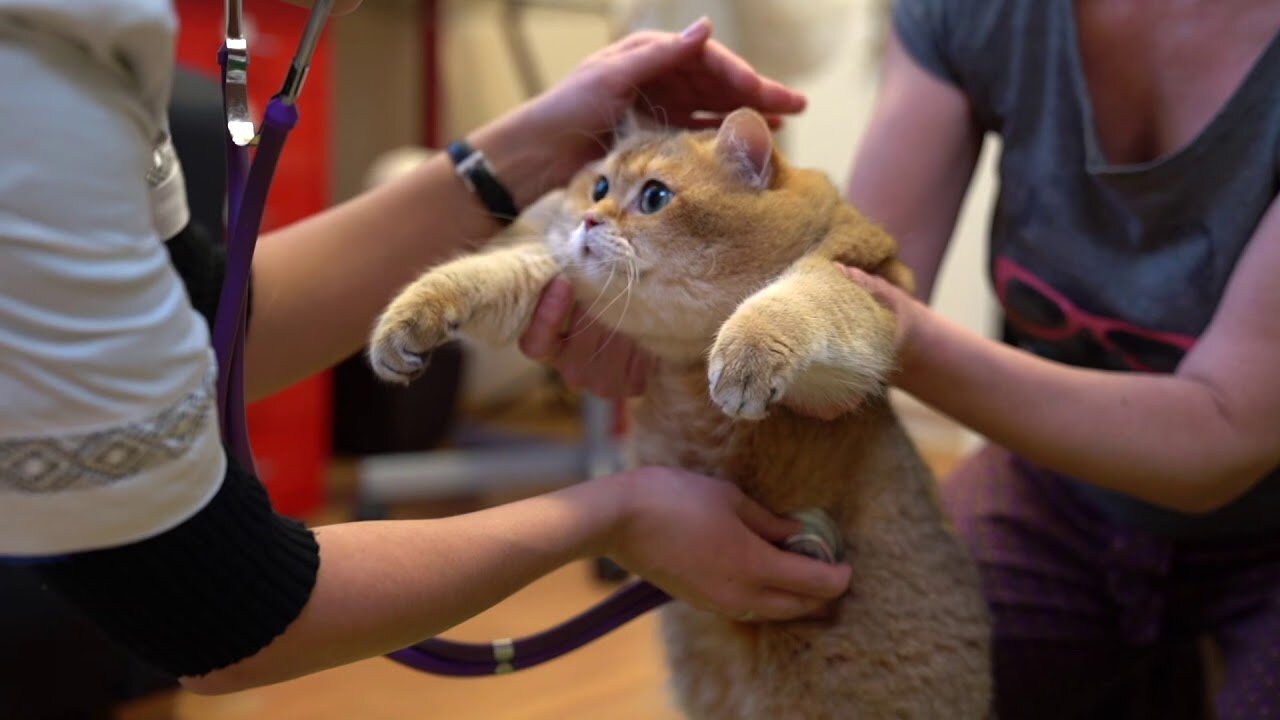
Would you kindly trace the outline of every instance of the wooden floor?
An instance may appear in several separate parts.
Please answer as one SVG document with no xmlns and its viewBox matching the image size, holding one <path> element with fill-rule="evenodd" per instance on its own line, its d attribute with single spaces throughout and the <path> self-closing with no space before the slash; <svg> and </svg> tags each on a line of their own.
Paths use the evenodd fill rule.
<svg viewBox="0 0 1280 720">
<path fill-rule="evenodd" d="M 666 720 L 680 717 L 670 706 L 654 614 L 649 614 L 584 648 L 547 665 L 510 675 L 480 679 L 446 679 L 419 673 L 384 659 L 374 659 L 282 684 L 220 697 L 201 697 L 182 692 L 156 697 L 121 710 L 119 720 L 401 720 L 407 718 L 438 718 L 452 720 Z M 590 606 L 617 587 L 597 581 L 589 564 L 581 563 L 561 569 L 456 629 L 449 637 L 480 641 L 519 636 L 547 628 Z M 945 422 L 909 407 L 903 415 L 936 472 L 944 472 L 959 453 Z M 342 520 L 348 509 L 350 471 L 339 466 L 331 483 L 333 504 L 316 520 L 327 523 Z M 464 503 L 461 507 L 401 509 L 400 514 L 432 515 L 471 509 Z M 565 422 L 563 417 L 542 417 L 539 426 Z M 486 498 L 487 503 L 510 498 Z"/>
<path fill-rule="evenodd" d="M 612 720 L 662 720 L 679 717 L 669 706 L 656 630 L 656 616 L 649 614 L 563 659 L 512 675 L 479 679 L 446 679 L 419 673 L 384 659 L 374 659 L 286 683 L 223 697 L 201 697 L 182 692 L 127 709 L 121 720 L 168 718 L 187 720 L 358 720 L 402 720 L 406 718 L 549 720 L 608 718 Z M 613 587 L 599 584 L 587 563 L 564 568 L 455 630 L 450 637 L 484 641 L 536 632 L 556 623 L 603 597 Z"/>
</svg>

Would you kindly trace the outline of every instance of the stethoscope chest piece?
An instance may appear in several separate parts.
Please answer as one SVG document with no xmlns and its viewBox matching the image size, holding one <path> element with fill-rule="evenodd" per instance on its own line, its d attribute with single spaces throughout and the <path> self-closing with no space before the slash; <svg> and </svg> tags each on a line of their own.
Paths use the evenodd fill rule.
<svg viewBox="0 0 1280 720">
<path fill-rule="evenodd" d="M 844 542 L 838 526 L 832 517 L 822 509 L 812 508 L 791 514 L 791 517 L 801 522 L 804 526 L 802 531 L 785 539 L 783 543 L 784 549 L 831 564 L 836 564 L 844 559 Z"/>
</svg>

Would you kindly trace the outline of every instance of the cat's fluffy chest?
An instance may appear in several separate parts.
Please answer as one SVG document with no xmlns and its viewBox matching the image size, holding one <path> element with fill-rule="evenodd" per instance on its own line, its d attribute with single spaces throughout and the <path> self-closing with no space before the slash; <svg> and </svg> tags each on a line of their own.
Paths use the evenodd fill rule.
<svg viewBox="0 0 1280 720">
<path fill-rule="evenodd" d="M 897 431 L 896 422 L 880 398 L 855 415 L 827 423 L 802 417 L 776 406 L 769 417 L 760 422 L 736 421 L 724 415 L 708 398 L 705 366 L 700 364 L 682 369 L 661 371 L 651 378 L 644 400 L 635 408 L 632 449 L 635 461 L 642 465 L 669 465 L 731 480 L 758 501 L 779 514 L 817 506 L 841 516 L 874 484 L 856 481 L 884 461 L 884 434 Z"/>
</svg>

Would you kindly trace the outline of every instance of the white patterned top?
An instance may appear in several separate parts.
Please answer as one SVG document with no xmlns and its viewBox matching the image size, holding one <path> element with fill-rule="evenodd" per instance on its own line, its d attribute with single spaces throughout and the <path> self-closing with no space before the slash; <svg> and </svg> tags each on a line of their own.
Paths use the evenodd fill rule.
<svg viewBox="0 0 1280 720">
<path fill-rule="evenodd" d="M 193 309 L 162 244 L 188 221 L 181 170 L 168 138 L 166 113 L 172 76 L 176 18 L 167 0 L 0 0 L 0 147 L 5 148 L 0 168 L 0 556 L 41 556 L 120 545 L 153 536 L 182 522 L 202 507 L 217 490 L 226 467 L 212 402 L 213 361 L 206 325 Z"/>
</svg>

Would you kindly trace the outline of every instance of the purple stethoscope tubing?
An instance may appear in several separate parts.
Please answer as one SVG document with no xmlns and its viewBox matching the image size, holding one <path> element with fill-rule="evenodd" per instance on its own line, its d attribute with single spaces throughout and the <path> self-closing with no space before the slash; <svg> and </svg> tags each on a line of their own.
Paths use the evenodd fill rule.
<svg viewBox="0 0 1280 720">
<path fill-rule="evenodd" d="M 559 625 L 540 633 L 515 640 L 500 640 L 489 643 L 467 643 L 431 638 L 404 649 L 391 653 L 387 657 L 412 668 L 438 675 L 475 677 L 507 673 L 532 667 L 562 656 L 591 642 L 670 600 L 665 592 L 644 581 L 633 581 L 587 611 Z"/>
<path fill-rule="evenodd" d="M 219 368 L 227 368 L 227 373 L 219 372 L 218 395 L 223 435 L 233 454 L 243 467 L 253 470 L 254 464 L 248 435 L 244 398 L 243 355 L 250 268 L 270 184 L 288 133 L 297 122 L 298 114 L 296 106 L 284 103 L 278 97 L 271 100 L 266 111 L 255 157 L 250 168 L 247 148 L 227 143 L 228 199 L 227 271 L 214 323 L 213 340 Z"/>
<path fill-rule="evenodd" d="M 241 0 L 226 0 L 227 38 L 218 54 L 226 119 L 227 219 L 227 269 L 214 323 L 213 342 L 219 370 L 217 393 L 221 433 L 233 456 L 246 470 L 254 468 L 245 412 L 243 358 L 251 264 L 271 183 L 288 135 L 299 119 L 296 101 L 333 0 L 316 0 L 282 91 L 268 102 L 260 132 L 255 135 L 248 114 L 246 87 L 248 51 L 242 32 Z M 433 637 L 386 656 L 398 663 L 432 674 L 461 677 L 485 676 L 529 668 L 562 656 L 606 634 L 672 599 L 668 594 L 645 581 L 633 581 L 584 613 L 543 632 L 516 640 L 501 640 L 486 644 L 456 642 Z M 251 163 L 249 145 L 257 146 Z"/>
</svg>

